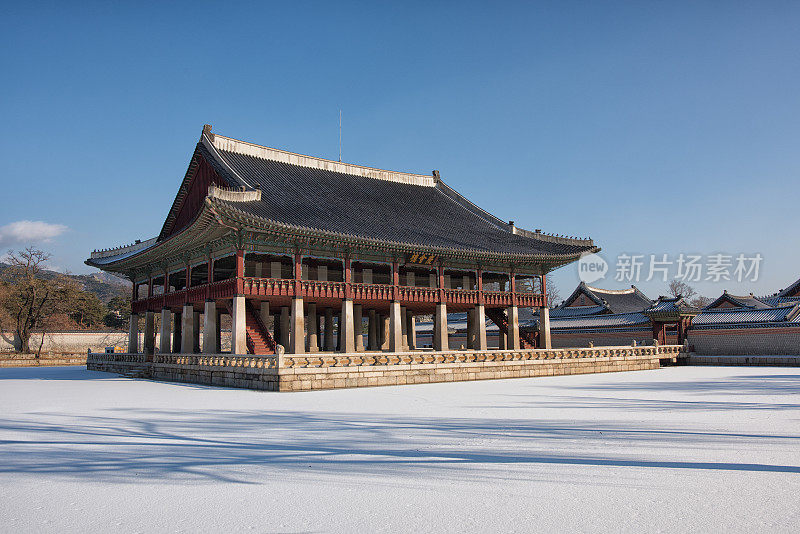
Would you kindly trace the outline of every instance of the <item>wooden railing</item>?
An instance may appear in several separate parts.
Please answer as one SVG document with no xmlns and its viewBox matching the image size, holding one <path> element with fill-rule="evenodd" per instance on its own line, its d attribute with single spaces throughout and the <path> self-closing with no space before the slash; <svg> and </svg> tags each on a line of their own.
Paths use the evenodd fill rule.
<svg viewBox="0 0 800 534">
<path fill-rule="evenodd" d="M 444 289 L 410 286 L 394 286 L 390 285 L 306 280 L 299 281 L 299 295 L 297 292 L 298 280 L 288 279 L 244 277 L 228 279 L 139 300 L 132 303 L 133 313 L 141 313 L 148 310 L 155 311 L 164 307 L 173 308 L 189 303 L 200 303 L 208 299 L 219 299 L 230 298 L 237 294 L 266 297 L 278 296 L 283 297 L 326 298 L 339 299 L 352 298 L 357 301 L 385 301 L 397 299 L 403 302 L 421 302 L 434 303 L 438 302 L 442 293 L 446 304 L 473 305 L 483 302 L 487 307 L 507 307 L 515 304 L 522 307 L 540 307 L 544 305 L 545 299 L 543 295 L 534 293 L 514 293 L 499 291 L 483 291 L 464 289 Z"/>
</svg>

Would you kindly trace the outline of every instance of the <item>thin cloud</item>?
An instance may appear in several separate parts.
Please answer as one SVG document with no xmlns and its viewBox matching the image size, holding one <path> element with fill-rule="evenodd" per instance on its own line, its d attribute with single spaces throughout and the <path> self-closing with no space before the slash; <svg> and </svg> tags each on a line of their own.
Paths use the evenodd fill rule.
<svg viewBox="0 0 800 534">
<path fill-rule="evenodd" d="M 68 229 L 66 225 L 49 223 L 42 221 L 35 221 L 23 220 L 10 223 L 0 227 L 0 246 L 5 246 L 17 244 L 25 244 L 35 242 L 47 242 L 60 235 Z"/>
</svg>

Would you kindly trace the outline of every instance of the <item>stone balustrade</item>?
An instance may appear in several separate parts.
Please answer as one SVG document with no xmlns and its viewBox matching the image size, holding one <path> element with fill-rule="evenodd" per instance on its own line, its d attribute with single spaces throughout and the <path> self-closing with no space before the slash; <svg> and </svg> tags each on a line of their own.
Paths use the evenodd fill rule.
<svg viewBox="0 0 800 534">
<path fill-rule="evenodd" d="M 89 353 L 86 368 L 128 374 L 133 370 L 155 379 L 275 391 L 289 391 L 472 380 L 655 369 L 665 361 L 675 361 L 686 356 L 685 347 L 680 345 L 630 346 L 586 348 L 467 351 L 453 350 L 444 351 L 374 352 L 344 354 L 336 353 L 321 353 L 298 355 L 156 354 L 148 362 L 143 354 L 121 354 Z"/>
</svg>

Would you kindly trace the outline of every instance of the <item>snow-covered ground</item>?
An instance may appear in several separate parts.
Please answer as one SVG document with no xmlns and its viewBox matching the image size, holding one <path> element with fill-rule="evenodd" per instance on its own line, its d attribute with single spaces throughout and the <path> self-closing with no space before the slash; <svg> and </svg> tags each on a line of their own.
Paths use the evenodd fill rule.
<svg viewBox="0 0 800 534">
<path fill-rule="evenodd" d="M 278 394 L 128 379 L 75 367 L 0 369 L 0 531 L 9 532 L 253 531 L 257 532 L 382 531 L 794 531 L 800 527 L 800 369 L 683 367 L 640 372 Z"/>
</svg>

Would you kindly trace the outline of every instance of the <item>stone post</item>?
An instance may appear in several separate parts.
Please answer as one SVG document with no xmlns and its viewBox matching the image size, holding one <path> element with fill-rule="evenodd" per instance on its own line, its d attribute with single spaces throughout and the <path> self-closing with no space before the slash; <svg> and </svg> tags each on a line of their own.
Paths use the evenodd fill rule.
<svg viewBox="0 0 800 534">
<path fill-rule="evenodd" d="M 246 336 L 245 297 L 241 295 L 233 297 L 231 307 L 232 311 L 231 322 L 232 333 L 231 346 L 231 354 L 238 355 L 246 355 L 247 351 Z"/>
<path fill-rule="evenodd" d="M 220 349 L 217 345 L 217 331 L 219 327 L 217 321 L 218 315 L 216 309 L 216 302 L 212 300 L 207 300 L 205 303 L 204 316 L 203 339 L 203 345 L 202 349 L 203 353 L 216 354 L 220 353 Z"/>
<path fill-rule="evenodd" d="M 355 328 L 353 302 L 351 299 L 344 299 L 342 302 L 342 310 L 339 327 L 341 333 L 339 351 L 343 353 L 351 353 L 355 352 Z"/>
<path fill-rule="evenodd" d="M 172 347 L 172 353 L 180 353 L 182 346 L 181 347 L 182 339 L 182 312 L 174 313 L 173 318 Z"/>
<path fill-rule="evenodd" d="M 129 333 L 128 346 L 128 353 L 134 354 L 138 353 L 138 345 L 139 333 L 138 329 L 139 318 L 138 314 L 131 314 L 130 319 Z"/>
<path fill-rule="evenodd" d="M 193 314 L 193 328 L 192 353 L 200 353 L 200 313 L 196 311 Z"/>
<path fill-rule="evenodd" d="M 401 343 L 403 351 L 407 351 L 409 347 L 408 341 L 407 318 L 407 308 L 401 306 L 400 309 L 399 320 L 401 324 Z"/>
<path fill-rule="evenodd" d="M 508 349 L 515 350 L 521 349 L 519 331 L 519 319 L 518 308 L 515 304 L 507 308 L 508 324 Z"/>
<path fill-rule="evenodd" d="M 386 351 L 390 350 L 390 316 L 385 315 L 381 314 L 379 323 L 380 341 L 380 349 Z"/>
<path fill-rule="evenodd" d="M 379 346 L 377 341 L 378 331 L 378 324 L 376 314 L 376 310 L 370 309 L 368 312 L 368 342 L 367 346 L 368 350 L 377 350 Z"/>
<path fill-rule="evenodd" d="M 324 330 L 324 350 L 331 352 L 335 350 L 335 340 L 333 334 L 333 311 L 330 307 L 325 309 Z"/>
<path fill-rule="evenodd" d="M 159 353 L 166 354 L 171 352 L 171 338 L 172 334 L 171 330 L 172 324 L 172 314 L 170 309 L 164 308 L 161 313 L 160 330 L 160 340 Z"/>
<path fill-rule="evenodd" d="M 390 352 L 402 352 L 402 331 L 401 308 L 399 301 L 392 301 L 390 304 L 389 327 L 389 346 L 388 348 Z"/>
<path fill-rule="evenodd" d="M 184 305 L 181 317 L 181 353 L 190 353 L 193 351 L 194 339 L 193 329 L 194 323 L 194 311 L 192 305 Z"/>
<path fill-rule="evenodd" d="M 358 352 L 364 352 L 363 329 L 363 324 L 362 315 L 363 313 L 361 304 L 353 304 L 353 317 L 355 340 L 355 350 Z"/>
<path fill-rule="evenodd" d="M 279 344 L 281 344 L 287 352 L 289 352 L 290 336 L 290 311 L 289 307 L 283 306 L 280 311 L 280 337 Z"/>
<path fill-rule="evenodd" d="M 473 347 L 474 350 L 479 350 L 484 351 L 488 349 L 487 337 L 486 330 L 485 309 L 483 304 L 478 304 L 475 309 L 473 315 L 474 321 L 475 343 Z"/>
<path fill-rule="evenodd" d="M 222 312 L 219 310 L 217 310 L 216 315 L 216 339 L 215 343 L 217 348 L 220 353 L 222 352 L 222 344 L 221 327 L 220 329 Z"/>
<path fill-rule="evenodd" d="M 552 349 L 552 344 L 550 328 L 549 308 L 543 307 L 539 309 L 539 348 L 548 349 Z"/>
<path fill-rule="evenodd" d="M 269 301 L 261 301 L 259 310 L 261 322 L 262 322 L 267 330 L 271 327 L 272 318 L 270 314 L 270 305 Z"/>
<path fill-rule="evenodd" d="M 155 326 L 154 321 L 155 317 L 155 313 L 148 310 L 145 315 L 144 349 L 145 354 L 149 356 L 153 355 L 155 351 Z"/>
<path fill-rule="evenodd" d="M 319 352 L 319 345 L 318 332 L 319 322 L 317 314 L 316 303 L 309 303 L 307 307 L 308 309 L 308 335 L 308 352 Z"/>
<path fill-rule="evenodd" d="M 406 323 L 407 338 L 408 342 L 409 349 L 416 349 L 417 344 L 416 337 L 416 324 L 415 317 L 412 310 L 407 310 Z"/>
<path fill-rule="evenodd" d="M 301 354 L 305 352 L 305 337 L 304 310 L 303 299 L 298 297 L 292 298 L 291 313 L 291 318 L 290 341 L 286 352 L 293 354 Z"/>
<path fill-rule="evenodd" d="M 436 304 L 436 309 L 434 319 L 434 326 L 433 347 L 435 351 L 445 351 L 449 350 L 449 340 L 447 328 L 447 314 L 446 303 L 441 302 Z"/>
<path fill-rule="evenodd" d="M 467 310 L 466 333 L 466 349 L 474 349 L 475 345 L 475 311 L 473 310 Z"/>
</svg>

